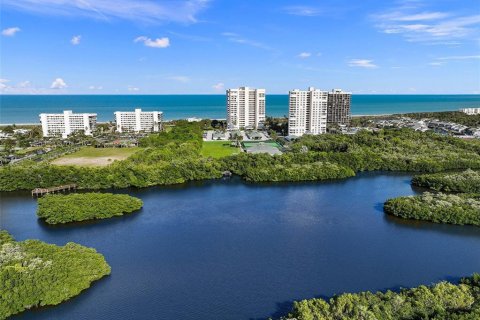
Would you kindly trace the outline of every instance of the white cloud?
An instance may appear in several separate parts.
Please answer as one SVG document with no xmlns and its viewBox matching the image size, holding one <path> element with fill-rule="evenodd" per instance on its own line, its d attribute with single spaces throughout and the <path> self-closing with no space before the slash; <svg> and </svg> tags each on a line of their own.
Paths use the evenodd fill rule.
<svg viewBox="0 0 480 320">
<path fill-rule="evenodd" d="M 464 56 L 454 56 L 444 57 L 436 58 L 439 60 L 465 60 L 476 59 L 480 59 L 480 55 L 466 55 Z"/>
<path fill-rule="evenodd" d="M 2 35 L 5 36 L 10 36 L 8 37 L 14 36 L 17 32 L 21 31 L 21 29 L 17 27 L 11 27 L 2 30 Z"/>
<path fill-rule="evenodd" d="M 104 88 L 101 86 L 92 86 L 94 85 L 90 86 L 87 88 L 90 90 L 101 90 Z"/>
<path fill-rule="evenodd" d="M 134 42 L 143 42 L 145 46 L 157 48 L 165 48 L 170 46 L 170 42 L 169 38 L 165 37 L 161 38 L 158 38 L 154 40 L 145 36 L 140 36 L 135 39 L 134 38 Z"/>
<path fill-rule="evenodd" d="M 141 90 L 137 87 L 132 86 L 128 86 L 128 91 L 135 92 L 137 92 Z"/>
<path fill-rule="evenodd" d="M 22 81 L 24 82 L 20 82 L 18 86 L 21 88 L 26 88 L 31 87 L 31 82 L 29 81 Z"/>
<path fill-rule="evenodd" d="M 224 90 L 225 86 L 224 83 L 220 82 L 218 83 L 213 85 L 212 88 L 218 91 L 220 91 Z"/>
<path fill-rule="evenodd" d="M 303 59 L 311 57 L 312 54 L 309 52 L 303 52 L 299 54 L 298 57 Z"/>
<path fill-rule="evenodd" d="M 414 42 L 422 42 L 432 44 L 439 44 L 456 45 L 460 44 L 459 39 L 476 38 L 471 36 L 480 32 L 480 15 L 462 15 L 451 13 L 432 11 L 434 12 L 425 11 L 419 12 L 417 6 L 405 6 L 407 7 L 393 8 L 385 13 L 373 16 L 377 27 L 383 32 L 389 34 L 398 34 L 403 36 L 407 41 Z"/>
<path fill-rule="evenodd" d="M 190 81 L 190 78 L 186 76 L 182 76 L 180 75 L 178 76 L 172 76 L 167 78 L 173 80 L 174 80 L 179 82 L 186 83 Z"/>
<path fill-rule="evenodd" d="M 283 11 L 290 15 L 305 16 L 311 17 L 320 15 L 324 13 L 320 8 L 313 7 L 309 6 L 288 6 L 283 8 Z"/>
<path fill-rule="evenodd" d="M 229 41 L 240 44 L 259 48 L 266 50 L 273 50 L 272 48 L 262 43 L 255 41 L 256 40 L 247 39 L 238 34 L 231 32 L 224 32 L 220 34 L 224 36 L 225 36 Z"/>
<path fill-rule="evenodd" d="M 7 83 L 11 80 L 5 79 L 0 79 L 0 90 L 2 90 L 6 88 L 7 87 L 6 83 Z"/>
<path fill-rule="evenodd" d="M 371 68 L 377 68 L 378 66 L 373 63 L 373 60 L 361 59 L 353 59 L 348 62 L 348 65 L 351 67 Z"/>
<path fill-rule="evenodd" d="M 10 80 L 6 79 L 0 79 L 0 93 L 3 94 L 50 94 L 54 93 L 50 90 L 45 88 L 38 88 L 32 85 L 30 81 L 23 81 L 19 83 L 10 85 Z"/>
<path fill-rule="evenodd" d="M 56 78 L 52 83 L 50 87 L 52 89 L 62 89 L 67 87 L 67 85 L 63 79 L 61 78 Z"/>
<path fill-rule="evenodd" d="M 79 35 L 75 35 L 77 36 L 73 36 L 70 42 L 71 42 L 72 45 L 78 45 L 80 44 L 81 36 Z"/>
<path fill-rule="evenodd" d="M 151 23 L 166 22 L 193 23 L 198 21 L 197 16 L 200 12 L 207 8 L 210 0 L 172 0 L 168 1 L 140 0 L 52 0 L 3 0 L 1 5 L 19 10 L 42 15 L 65 16 L 81 16 L 104 20 L 121 19 Z"/>
<path fill-rule="evenodd" d="M 480 59 L 480 55 L 466 55 L 462 56 L 455 56 L 439 57 L 437 58 L 433 61 L 428 64 L 431 66 L 439 66 L 443 65 L 447 63 L 447 61 L 457 61 L 472 60 L 476 60 Z"/>
<path fill-rule="evenodd" d="M 436 20 L 445 18 L 449 16 L 449 14 L 441 12 L 425 12 L 414 14 L 409 15 L 404 13 L 400 11 L 396 11 L 396 12 L 380 15 L 381 18 L 396 21 L 421 21 Z"/>
</svg>

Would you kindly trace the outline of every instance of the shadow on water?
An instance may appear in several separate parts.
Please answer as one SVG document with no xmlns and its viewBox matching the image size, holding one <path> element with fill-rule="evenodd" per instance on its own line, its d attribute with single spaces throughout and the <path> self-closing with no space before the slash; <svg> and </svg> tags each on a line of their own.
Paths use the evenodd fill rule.
<svg viewBox="0 0 480 320">
<path fill-rule="evenodd" d="M 476 238 L 480 237 L 480 228 L 476 226 L 468 225 L 458 225 L 438 223 L 428 221 L 404 219 L 402 218 L 386 214 L 384 214 L 384 219 L 387 223 L 399 228 L 412 229 L 420 230 L 423 232 L 427 231 L 434 232 L 439 232 L 450 235 L 465 237 L 472 237 Z"/>
</svg>

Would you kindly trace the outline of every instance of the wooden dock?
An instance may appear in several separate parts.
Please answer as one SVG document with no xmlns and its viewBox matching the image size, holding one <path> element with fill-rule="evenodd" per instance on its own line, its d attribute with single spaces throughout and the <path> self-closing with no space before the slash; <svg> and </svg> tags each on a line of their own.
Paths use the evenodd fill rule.
<svg viewBox="0 0 480 320">
<path fill-rule="evenodd" d="M 31 191 L 32 193 L 32 197 L 37 196 L 37 197 L 42 196 L 46 194 L 60 192 L 70 191 L 78 189 L 76 184 L 69 184 L 67 185 L 63 185 L 54 187 L 44 188 L 36 188 Z"/>
</svg>

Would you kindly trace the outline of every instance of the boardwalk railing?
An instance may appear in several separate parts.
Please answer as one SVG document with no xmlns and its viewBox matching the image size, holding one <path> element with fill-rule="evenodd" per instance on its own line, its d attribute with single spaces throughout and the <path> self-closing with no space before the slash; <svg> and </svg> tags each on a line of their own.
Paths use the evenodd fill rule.
<svg viewBox="0 0 480 320">
<path fill-rule="evenodd" d="M 77 186 L 76 184 L 69 184 L 67 185 L 63 185 L 54 187 L 44 188 L 36 188 L 32 190 L 32 197 L 35 196 L 41 196 L 50 193 L 60 192 L 67 191 L 76 190 Z"/>
</svg>

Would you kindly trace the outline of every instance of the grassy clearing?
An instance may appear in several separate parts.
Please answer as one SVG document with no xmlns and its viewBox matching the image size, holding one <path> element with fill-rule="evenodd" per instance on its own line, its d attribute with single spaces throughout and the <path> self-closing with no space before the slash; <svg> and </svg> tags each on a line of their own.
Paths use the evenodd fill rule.
<svg viewBox="0 0 480 320">
<path fill-rule="evenodd" d="M 64 165 L 87 166 L 105 166 L 110 164 L 117 160 L 118 161 L 124 160 L 137 151 L 141 148 L 103 148 L 85 147 L 74 153 L 66 155 L 51 162 L 56 165 Z"/>
<path fill-rule="evenodd" d="M 68 158 L 91 157 L 97 157 L 118 156 L 123 156 L 127 157 L 131 155 L 140 149 L 136 147 L 132 148 L 103 148 L 85 147 L 74 153 L 65 156 L 62 158 Z"/>
<path fill-rule="evenodd" d="M 231 147 L 229 141 L 210 141 L 206 142 L 203 142 L 201 153 L 202 156 L 215 158 L 219 158 L 228 156 L 239 153 L 240 149 L 236 147 Z"/>
</svg>

